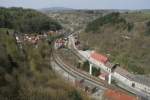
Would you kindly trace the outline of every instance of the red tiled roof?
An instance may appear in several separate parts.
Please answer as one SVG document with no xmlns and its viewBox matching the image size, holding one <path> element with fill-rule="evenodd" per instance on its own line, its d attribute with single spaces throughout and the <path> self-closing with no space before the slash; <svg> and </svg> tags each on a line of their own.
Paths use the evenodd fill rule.
<svg viewBox="0 0 150 100">
<path fill-rule="evenodd" d="M 119 91 L 112 90 L 108 89 L 110 90 L 106 90 L 104 94 L 107 99 L 108 100 L 138 100 L 138 98 L 137 97 L 128 95 Z"/>
<path fill-rule="evenodd" d="M 101 54 L 94 52 L 92 53 L 91 53 L 90 57 L 91 57 L 96 60 L 105 64 L 108 60 L 109 59 L 105 56 Z"/>
</svg>

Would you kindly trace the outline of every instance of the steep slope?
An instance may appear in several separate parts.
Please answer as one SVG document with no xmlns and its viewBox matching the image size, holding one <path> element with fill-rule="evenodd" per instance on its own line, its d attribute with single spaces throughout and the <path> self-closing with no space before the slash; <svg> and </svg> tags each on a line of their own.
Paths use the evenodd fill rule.
<svg viewBox="0 0 150 100">
<path fill-rule="evenodd" d="M 33 99 L 33 98 L 37 100 L 63 100 L 61 99 L 68 100 L 88 100 L 89 98 L 83 93 L 74 88 L 73 86 L 65 82 L 57 75 L 53 71 L 49 63 L 49 59 L 51 54 L 51 47 L 47 42 L 46 40 L 41 41 L 37 44 L 38 46 L 36 49 L 35 46 L 28 43 L 24 43 L 24 45 L 22 45 L 22 50 L 16 42 L 14 37 L 12 35 L 6 34 L 9 33 L 8 30 L 4 31 L 4 28 L 2 32 L 0 29 L 0 54 L 1 52 L 0 61 L 0 97 L 2 100 L 6 100 L 10 98 L 12 99 L 10 100 L 16 100 L 16 99 L 20 100 Z"/>
<path fill-rule="evenodd" d="M 120 14 L 116 13 L 112 13 L 105 16 L 99 18 L 89 23 L 86 28 L 85 32 L 81 33 L 80 35 L 80 39 L 84 44 L 88 45 L 94 49 L 105 54 L 109 57 L 112 62 L 116 63 L 120 63 L 123 67 L 131 72 L 141 74 L 149 74 L 150 72 L 150 66 L 149 68 L 150 62 L 149 63 L 150 57 L 150 52 L 149 54 L 150 48 L 150 42 L 149 29 L 150 13 L 140 12 L 134 12 L 130 13 L 122 13 Z"/>
<path fill-rule="evenodd" d="M 49 20 L 49 18 L 44 15 L 35 11 L 31 10 L 24 10 L 21 8 L 10 8 L 8 9 L 4 8 L 0 8 L 0 98 L 2 100 L 27 100 L 25 99 L 33 100 L 31 99 L 38 100 L 89 100 L 89 98 L 83 93 L 71 85 L 63 81 L 52 69 L 50 63 L 51 49 L 52 45 L 48 44 L 46 38 L 45 40 L 41 39 L 37 44 L 37 48 L 36 46 L 30 43 L 26 42 L 23 43 L 21 47 L 16 42 L 14 35 L 14 29 L 15 31 L 26 32 L 39 32 L 49 30 L 58 30 L 61 28 L 56 26 L 60 26 L 57 22 Z M 31 21 L 32 25 L 28 23 L 24 24 L 24 21 Z M 29 17 L 24 17 L 27 19 L 22 19 L 25 15 Z M 42 16 L 43 21 L 39 22 Z M 38 27 L 37 23 L 41 24 Z M 48 18 L 46 21 L 43 19 Z M 7 28 L 11 28 L 13 30 L 11 30 Z M 23 36 L 21 35 L 19 34 L 19 36 Z M 21 27 L 19 26 L 24 25 Z M 38 28 L 41 27 L 42 25 L 42 28 Z"/>
<path fill-rule="evenodd" d="M 50 30 L 57 30 L 61 29 L 61 25 L 57 22 L 52 19 L 51 19 L 43 14 L 37 11 L 31 9 L 15 8 L 0 8 L 0 28 L 8 28 L 16 30 L 14 31 L 25 32 L 38 32 Z"/>
</svg>

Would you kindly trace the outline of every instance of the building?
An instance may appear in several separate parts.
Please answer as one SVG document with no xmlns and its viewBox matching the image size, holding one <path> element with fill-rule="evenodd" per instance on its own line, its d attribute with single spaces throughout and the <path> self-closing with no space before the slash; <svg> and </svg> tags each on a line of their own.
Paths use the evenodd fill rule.
<svg viewBox="0 0 150 100">
<path fill-rule="evenodd" d="M 130 73 L 126 70 L 118 66 L 114 71 L 114 73 L 112 75 L 115 79 L 132 88 L 133 89 L 137 90 L 138 91 L 148 93 L 150 96 L 150 78 L 146 77 L 147 76 L 138 75 L 134 75 Z"/>
<path fill-rule="evenodd" d="M 132 76 L 133 75 L 126 70 L 118 66 L 114 71 L 114 73 L 112 75 L 116 80 L 124 83 L 125 85 L 132 86 L 132 81 L 130 79 Z"/>
<path fill-rule="evenodd" d="M 105 55 L 97 53 L 93 51 L 92 53 L 91 51 L 90 58 L 91 59 L 89 59 L 91 63 L 95 64 L 97 66 L 103 70 L 109 73 L 112 73 L 116 67 L 117 65 L 118 64 L 114 64 L 110 62 L 109 61 L 108 57 L 105 56 Z"/>
<path fill-rule="evenodd" d="M 149 93 L 150 96 L 150 78 L 142 75 L 135 75 L 131 78 L 132 82 L 132 87 L 140 90 L 145 92 Z"/>
<path fill-rule="evenodd" d="M 100 79 L 104 80 L 108 80 L 108 75 L 110 74 L 106 73 L 101 73 L 99 76 Z"/>
<path fill-rule="evenodd" d="M 111 69 L 109 69 L 104 65 L 107 63 L 108 59 L 107 57 L 101 54 L 97 53 L 94 51 L 92 51 L 89 58 L 89 62 L 94 65 L 95 65 L 95 67 L 101 68 L 103 70 L 107 72 L 111 71 L 109 70 Z"/>
<path fill-rule="evenodd" d="M 138 97 L 129 95 L 120 91 L 115 90 L 107 89 L 104 94 L 104 98 L 106 98 L 103 100 L 139 100 Z"/>
<path fill-rule="evenodd" d="M 106 64 L 108 62 L 108 58 L 102 54 L 97 53 L 94 51 L 93 51 L 90 56 L 91 58 L 95 60 L 104 64 Z"/>
<path fill-rule="evenodd" d="M 116 81 L 121 83 L 132 89 L 141 93 L 145 93 L 150 96 L 150 78 L 145 77 L 147 76 L 135 75 L 130 73 L 122 67 L 121 68 L 119 64 L 114 64 L 109 62 L 109 60 L 105 55 L 97 53 L 94 51 L 85 51 L 79 50 L 80 55 L 81 55 L 86 59 L 88 60 L 90 64 L 90 68 L 89 72 L 92 76 L 92 68 L 93 66 L 99 68 L 100 68 L 105 72 L 109 74 L 108 81 L 109 84 L 111 84 L 111 78 L 113 77 Z M 100 78 L 104 79 L 106 78 L 102 77 Z"/>
<path fill-rule="evenodd" d="M 119 64 L 110 63 L 112 62 L 108 62 L 104 65 L 107 67 L 107 71 L 110 73 L 111 73 L 115 70 L 118 65 Z"/>
</svg>

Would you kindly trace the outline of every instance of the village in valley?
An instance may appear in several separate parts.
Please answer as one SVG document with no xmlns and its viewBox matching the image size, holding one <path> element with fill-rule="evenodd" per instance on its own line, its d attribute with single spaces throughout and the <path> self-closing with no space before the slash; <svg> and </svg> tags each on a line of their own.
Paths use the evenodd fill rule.
<svg viewBox="0 0 150 100">
<path fill-rule="evenodd" d="M 122 68 L 120 64 L 114 64 L 110 62 L 108 57 L 102 54 L 96 52 L 96 51 L 88 49 L 87 50 L 83 50 L 83 46 L 82 48 L 80 42 L 78 39 L 78 35 L 77 34 L 69 36 L 69 38 L 60 39 L 56 41 L 55 48 L 58 49 L 67 48 L 69 44 L 68 42 L 71 42 L 70 38 L 74 39 L 72 40 L 73 44 L 72 44 L 74 48 L 69 48 L 76 51 L 77 54 L 78 52 L 81 58 L 82 62 L 79 60 L 80 65 L 81 64 L 86 62 L 87 60 L 88 62 L 88 66 L 85 67 L 89 67 L 88 73 L 93 76 L 92 71 L 93 73 L 92 68 L 96 67 L 95 68 L 97 69 L 98 73 L 96 76 L 98 78 L 106 82 L 110 85 L 113 84 L 113 85 L 117 85 L 122 88 L 128 91 L 135 93 L 140 93 L 143 95 L 146 95 L 141 93 L 143 93 L 143 92 L 149 95 L 150 91 L 150 78 L 142 75 L 135 75 Z M 83 79 L 82 81 L 81 79 L 80 84 L 82 84 Z M 99 69 L 101 70 L 98 70 Z M 117 95 L 117 92 L 116 93 Z"/>
<path fill-rule="evenodd" d="M 29 7 L 25 8 L 24 6 L 20 8 L 11 6 L 13 7 L 0 7 L 0 82 L 0 100 L 8 100 L 10 97 L 13 100 L 61 100 L 131 100 L 150 100 L 150 52 L 149 54 L 150 46 L 150 9 L 135 9 L 137 10 L 129 9 L 100 9 L 86 8 L 78 9 L 81 7 L 75 9 L 69 8 L 58 7 L 34 9 Z"/>
</svg>

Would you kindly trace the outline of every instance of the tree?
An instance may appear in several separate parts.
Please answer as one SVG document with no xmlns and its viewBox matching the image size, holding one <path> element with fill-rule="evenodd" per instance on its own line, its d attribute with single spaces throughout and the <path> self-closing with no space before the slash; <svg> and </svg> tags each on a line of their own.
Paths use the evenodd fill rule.
<svg viewBox="0 0 150 100">
<path fill-rule="evenodd" d="M 57 31 L 55 30 L 60 30 L 62 27 L 58 22 L 39 12 L 34 10 L 29 9 L 17 8 L 0 8 L 0 14 L 1 12 L 0 19 L 0 28 L 8 28 L 13 29 L 20 32 L 28 32 L 26 33 L 35 32 L 41 32 L 50 30 Z"/>
</svg>

